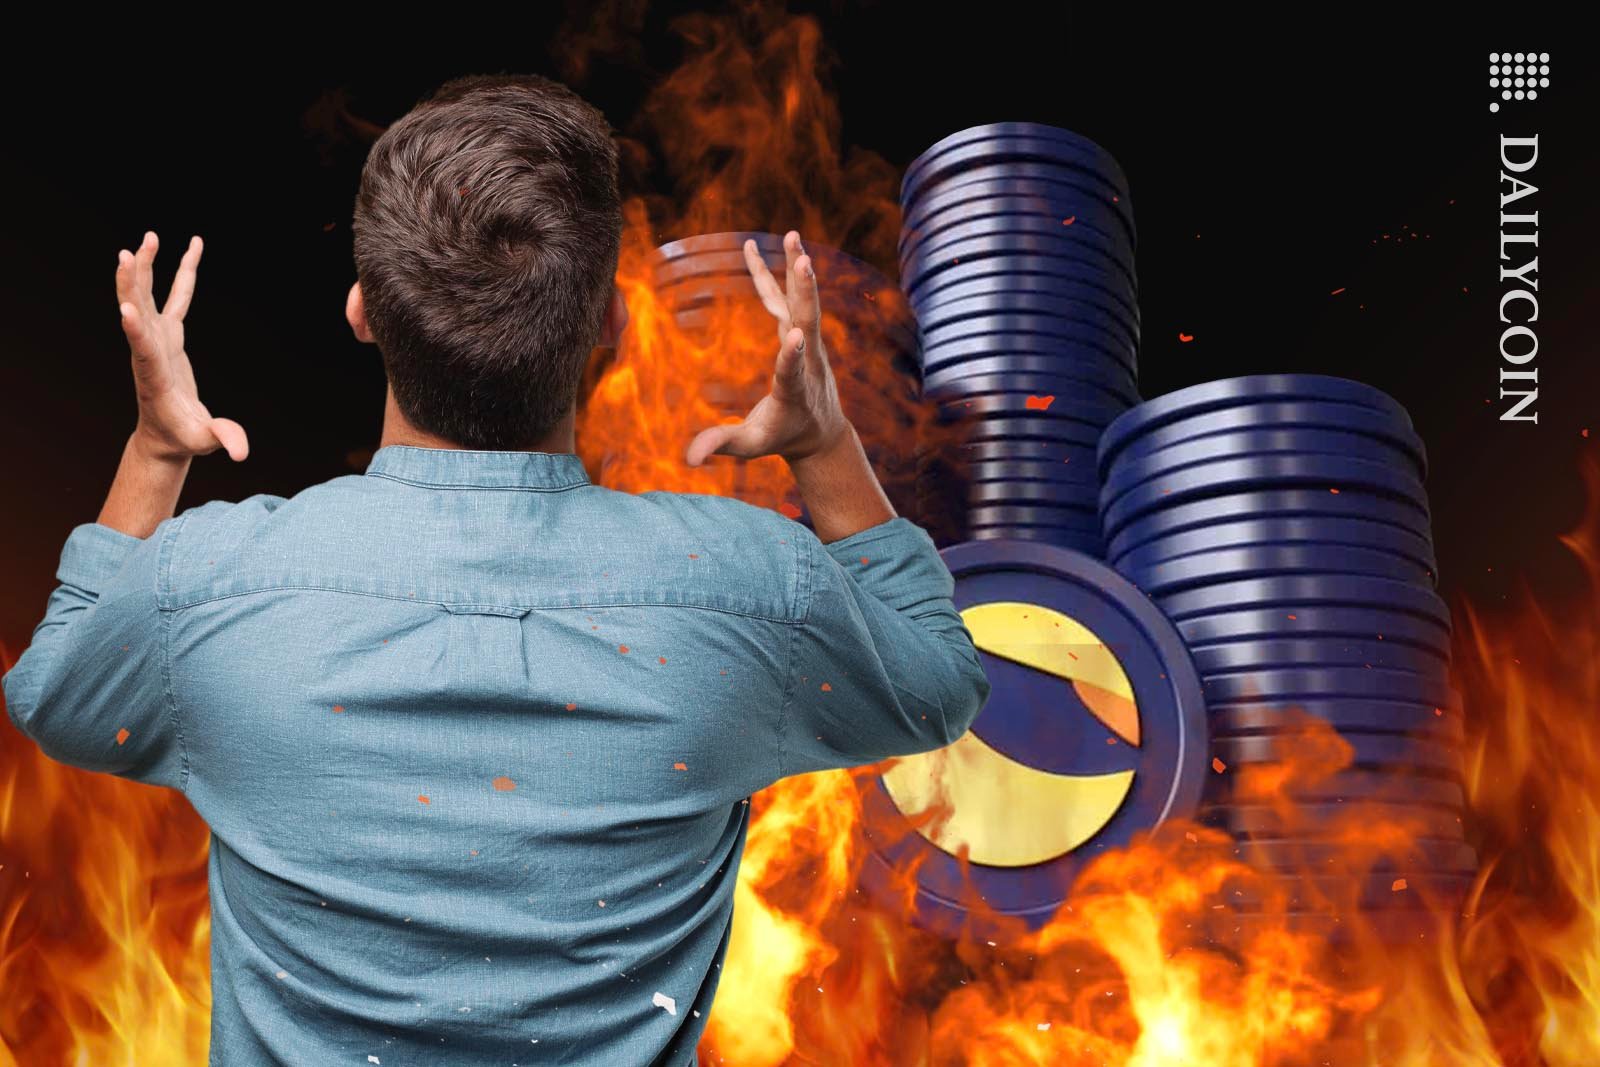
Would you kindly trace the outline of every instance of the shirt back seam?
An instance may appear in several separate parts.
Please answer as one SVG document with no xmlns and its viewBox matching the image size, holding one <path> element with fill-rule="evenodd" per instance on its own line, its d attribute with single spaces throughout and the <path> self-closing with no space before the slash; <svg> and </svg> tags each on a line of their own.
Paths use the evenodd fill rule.
<svg viewBox="0 0 1600 1067">
<path fill-rule="evenodd" d="M 172 677 L 171 634 L 176 613 L 166 605 L 171 596 L 170 574 L 176 539 L 189 518 L 186 512 L 171 526 L 159 547 L 157 566 L 157 605 L 160 610 L 162 623 L 161 646 L 162 678 L 168 705 L 168 716 L 178 743 L 181 764 L 178 786 L 179 792 L 185 795 L 190 774 L 190 761 L 183 729 L 182 718 L 176 699 Z"/>
<path fill-rule="evenodd" d="M 766 614 L 761 612 L 721 606 L 652 599 L 629 599 L 625 600 L 599 600 L 557 604 L 501 605 L 507 607 L 526 608 L 530 611 L 569 610 L 591 610 L 597 608 L 643 607 L 668 607 L 711 611 L 786 625 L 800 625 L 804 619 Z M 173 612 L 231 598 L 287 590 L 319 591 L 392 600 L 410 604 L 430 604 L 441 607 L 458 602 L 410 597 L 331 586 L 297 583 L 267 585 L 164 606 L 162 611 Z"/>
<path fill-rule="evenodd" d="M 797 539 L 796 554 L 795 602 L 800 609 L 797 624 L 791 628 L 785 659 L 785 690 L 780 704 L 776 751 L 777 779 L 785 777 L 785 758 L 790 717 L 789 710 L 797 686 L 795 676 L 796 662 L 796 650 L 802 630 L 808 624 L 810 607 L 812 566 L 810 553 L 803 550 L 804 546 Z"/>
</svg>

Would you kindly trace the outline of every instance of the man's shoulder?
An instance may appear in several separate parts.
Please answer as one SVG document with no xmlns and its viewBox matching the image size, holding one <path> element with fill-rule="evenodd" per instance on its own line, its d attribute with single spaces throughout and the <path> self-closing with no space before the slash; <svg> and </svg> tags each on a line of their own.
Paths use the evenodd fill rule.
<svg viewBox="0 0 1600 1067">
<path fill-rule="evenodd" d="M 271 493 L 256 493 L 236 501 L 212 500 L 179 511 L 172 521 L 172 533 L 165 567 L 174 600 L 181 603 L 203 597 L 221 566 L 223 574 L 241 549 L 259 540 L 263 525 L 271 520 L 272 515 L 291 499 Z"/>
<path fill-rule="evenodd" d="M 780 531 L 796 525 L 793 521 L 774 509 L 753 504 L 737 498 L 713 494 L 664 490 L 650 490 L 633 494 L 637 499 L 666 510 L 714 524 L 737 523 L 751 529 L 767 531 Z"/>
<path fill-rule="evenodd" d="M 661 538 L 673 538 L 682 550 L 722 560 L 746 582 L 766 583 L 792 613 L 800 609 L 795 599 L 801 587 L 796 573 L 806 565 L 806 539 L 815 536 L 804 526 L 776 510 L 734 498 L 702 493 L 653 490 L 631 495 L 645 514 L 639 517 L 649 524 L 648 538 L 659 545 Z"/>
<path fill-rule="evenodd" d="M 270 493 L 256 493 L 236 501 L 212 500 L 180 511 L 177 517 L 181 522 L 175 535 L 177 542 L 191 544 L 218 537 L 228 539 L 249 531 L 268 519 L 275 512 L 293 499 Z"/>
</svg>

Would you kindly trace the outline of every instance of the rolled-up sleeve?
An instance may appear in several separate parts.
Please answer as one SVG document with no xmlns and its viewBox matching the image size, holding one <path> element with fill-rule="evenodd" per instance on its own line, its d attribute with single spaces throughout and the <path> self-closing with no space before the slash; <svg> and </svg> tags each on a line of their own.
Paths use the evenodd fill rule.
<svg viewBox="0 0 1600 1067">
<path fill-rule="evenodd" d="M 955 581 L 926 531 L 902 516 L 825 545 L 810 535 L 802 549 L 802 578 L 809 595 L 802 623 L 794 630 L 788 693 L 783 709 L 780 775 L 859 765 L 944 747 L 964 734 L 986 703 L 991 688 L 973 640 L 952 600 Z"/>
<path fill-rule="evenodd" d="M 168 684 L 166 637 L 170 613 L 163 611 L 163 569 L 171 542 L 182 520 L 178 517 L 164 521 L 144 540 L 97 523 L 80 524 L 71 531 L 62 551 L 56 577 L 59 584 L 49 597 L 43 619 L 34 629 L 30 645 L 1 680 L 9 720 L 54 760 L 82 768 L 115 774 L 141 782 L 183 788 L 187 762 Z"/>
</svg>

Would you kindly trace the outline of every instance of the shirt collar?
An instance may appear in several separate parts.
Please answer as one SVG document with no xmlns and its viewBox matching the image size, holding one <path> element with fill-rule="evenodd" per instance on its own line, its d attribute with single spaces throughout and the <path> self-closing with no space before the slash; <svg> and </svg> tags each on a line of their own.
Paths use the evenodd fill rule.
<svg viewBox="0 0 1600 1067">
<path fill-rule="evenodd" d="M 577 454 L 521 451 L 446 449 L 404 445 L 388 445 L 380 448 L 374 453 L 364 473 L 427 486 L 549 490 L 561 490 L 591 484 L 586 471 Z"/>
</svg>

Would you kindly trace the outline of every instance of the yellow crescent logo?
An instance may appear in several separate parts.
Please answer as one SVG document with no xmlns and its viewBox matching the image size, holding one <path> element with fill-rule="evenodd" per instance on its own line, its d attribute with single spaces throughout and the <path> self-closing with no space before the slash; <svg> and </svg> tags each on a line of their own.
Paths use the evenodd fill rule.
<svg viewBox="0 0 1600 1067">
<path fill-rule="evenodd" d="M 970 862 L 999 867 L 1021 867 L 1045 862 L 1078 848 L 1106 826 L 1132 790 L 1134 770 L 1083 776 L 1053 773 L 1015 761 L 970 731 L 945 748 L 904 758 L 881 776 L 887 792 L 901 812 L 912 816 L 937 807 L 948 815 L 917 826 L 919 834 L 944 851 L 955 855 L 965 845 Z M 961 613 L 978 649 L 1068 682 L 1085 708 L 1122 741 L 1136 748 L 1140 745 L 1139 713 L 1130 682 L 1114 654 L 1095 634 L 1070 617 L 1038 605 L 1006 601 L 971 606 Z"/>
</svg>

